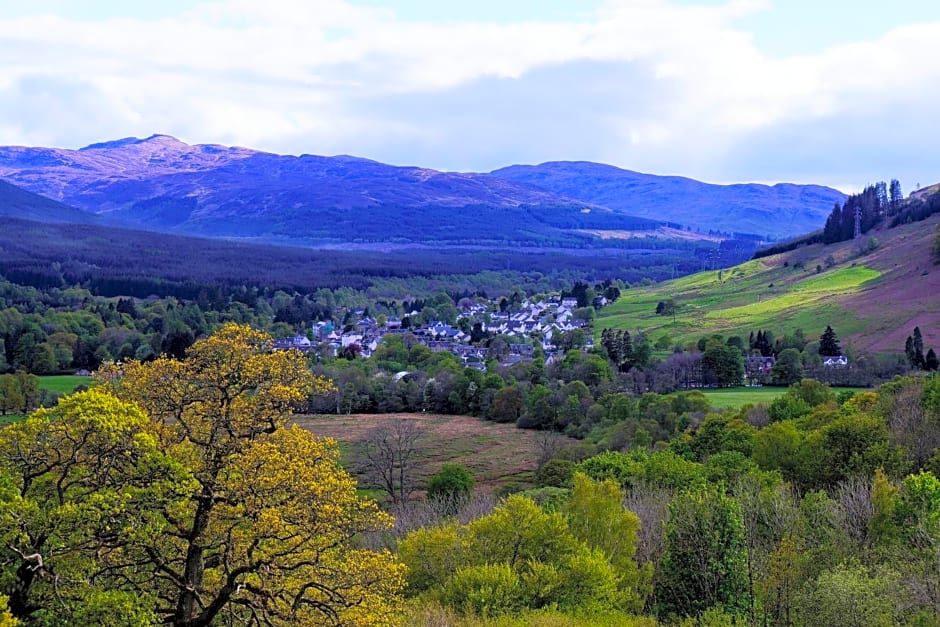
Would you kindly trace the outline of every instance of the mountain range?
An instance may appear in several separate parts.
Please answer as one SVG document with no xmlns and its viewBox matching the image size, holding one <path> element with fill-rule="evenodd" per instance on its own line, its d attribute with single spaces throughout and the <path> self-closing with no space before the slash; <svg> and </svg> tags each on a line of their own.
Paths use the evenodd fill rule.
<svg viewBox="0 0 940 627">
<path fill-rule="evenodd" d="M 0 179 L 60 203 L 107 219 L 109 223 L 183 234 L 318 246 L 384 243 L 446 245 L 583 247 L 606 246 L 638 234 L 670 238 L 694 236 L 695 231 L 751 234 L 777 240 L 820 228 L 834 203 L 845 198 L 840 191 L 819 186 L 746 184 L 727 186 L 711 185 L 679 177 L 661 177 L 588 162 L 561 162 L 530 166 L 512 166 L 489 173 L 442 172 L 428 168 L 394 166 L 352 156 L 279 155 L 250 149 L 215 145 L 190 145 L 164 134 L 141 139 L 131 138 L 94 144 L 78 150 L 9 146 L 0 148 Z"/>
</svg>

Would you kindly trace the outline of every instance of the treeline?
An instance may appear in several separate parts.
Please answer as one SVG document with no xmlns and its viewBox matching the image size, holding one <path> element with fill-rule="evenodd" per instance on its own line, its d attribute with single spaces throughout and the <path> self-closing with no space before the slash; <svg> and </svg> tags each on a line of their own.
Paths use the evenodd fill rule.
<svg viewBox="0 0 940 627">
<path fill-rule="evenodd" d="M 849 196 L 843 205 L 836 203 L 826 222 L 823 232 L 822 242 L 829 244 L 852 239 L 855 233 L 857 222 L 860 233 L 864 234 L 877 225 L 886 224 L 888 217 L 895 215 L 901 210 L 904 200 L 900 183 L 894 178 L 889 185 L 882 181 L 867 187 L 860 193 Z"/>
<path fill-rule="evenodd" d="M 43 289 L 79 285 L 102 296 L 172 296 L 189 299 L 201 287 L 236 287 L 271 288 L 307 292 L 320 288 L 350 287 L 363 290 L 434 281 L 443 286 L 488 281 L 525 287 L 538 281 L 552 284 L 555 291 L 571 283 L 574 276 L 595 281 L 614 276 L 633 283 L 647 277 L 656 280 L 697 271 L 714 255 L 714 242 L 646 239 L 638 240 L 603 240 L 603 247 L 568 248 L 513 241 L 496 249 L 462 241 L 458 247 L 410 247 L 400 244 L 381 243 L 380 249 L 340 250 L 307 249 L 202 239 L 90 225 L 44 224 L 2 216 L 0 220 L 0 273 L 14 281 Z M 721 262 L 731 264 L 746 260 L 754 245 L 742 240 L 740 244 L 727 244 Z M 494 289 L 494 285 L 478 284 L 485 289 Z"/>
</svg>

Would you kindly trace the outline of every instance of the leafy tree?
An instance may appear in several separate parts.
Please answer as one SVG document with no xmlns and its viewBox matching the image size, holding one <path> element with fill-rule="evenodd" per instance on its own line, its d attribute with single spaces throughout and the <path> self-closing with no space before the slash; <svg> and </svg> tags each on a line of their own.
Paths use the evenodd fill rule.
<svg viewBox="0 0 940 627">
<path fill-rule="evenodd" d="M 495 421 L 503 423 L 516 422 L 521 416 L 524 409 L 524 400 L 522 394 L 516 386 L 510 386 L 497 391 L 490 409 L 490 418 Z"/>
<path fill-rule="evenodd" d="M 681 493 L 671 502 L 665 532 L 666 549 L 656 574 L 656 594 L 659 614 L 663 616 L 697 616 L 714 606 L 730 614 L 744 614 L 750 605 L 746 562 L 747 556 L 741 507 L 735 500 L 714 487 L 705 487 Z"/>
<path fill-rule="evenodd" d="M 22 406 L 20 409 L 23 414 L 27 413 L 38 405 L 40 396 L 39 377 L 24 371 L 17 371 L 14 375 L 19 387 L 20 394 L 22 401 Z"/>
<path fill-rule="evenodd" d="M 703 376 L 706 382 L 723 387 L 729 387 L 741 384 L 744 373 L 744 366 L 742 356 L 739 350 L 720 341 L 709 341 L 703 354 L 702 361 Z"/>
<path fill-rule="evenodd" d="M 5 415 L 11 411 L 18 411 L 23 408 L 25 401 L 17 378 L 11 374 L 0 375 L 0 414 Z"/>
<path fill-rule="evenodd" d="M 536 472 L 535 477 L 536 484 L 541 487 L 570 487 L 575 471 L 575 462 L 564 459 L 556 458 L 550 460 L 539 468 Z"/>
<path fill-rule="evenodd" d="M 427 481 L 427 499 L 443 504 L 448 511 L 456 511 L 456 505 L 469 497 L 475 484 L 473 476 L 466 467 L 456 464 L 444 464 L 439 471 Z"/>
<path fill-rule="evenodd" d="M 357 498 L 354 481 L 339 467 L 339 452 L 331 440 L 320 440 L 298 427 L 284 427 L 294 407 L 305 401 L 311 388 L 324 392 L 331 387 L 327 381 L 311 376 L 299 351 L 271 351 L 271 337 L 246 327 L 227 323 L 215 335 L 194 344 L 183 361 L 163 357 L 145 364 L 134 362 L 123 365 L 123 373 L 104 371 L 100 386 L 126 400 L 135 402 L 149 414 L 156 448 L 178 460 L 189 478 L 184 489 L 168 486 L 180 495 L 154 514 L 161 531 L 124 544 L 123 551 L 136 567 L 117 570 L 115 587 L 153 596 L 157 613 L 168 625 L 205 626 L 225 617 L 236 622 L 255 620 L 277 624 L 324 622 L 373 624 L 385 622 L 402 582 L 403 571 L 390 554 L 357 549 L 352 540 L 362 533 L 387 527 L 391 522 L 373 503 Z"/>
<path fill-rule="evenodd" d="M 819 346 L 819 354 L 824 357 L 837 356 L 841 355 L 842 351 L 837 337 L 831 326 L 827 325 L 827 326 L 820 339 Z"/>
<path fill-rule="evenodd" d="M 899 624 L 900 613 L 898 600 L 902 595 L 898 572 L 887 569 L 870 569 L 857 564 L 843 564 L 820 574 L 806 597 L 797 615 L 812 624 L 841 625 L 848 627 L 886 627 Z"/>
<path fill-rule="evenodd" d="M 803 376 L 803 367 L 800 354 L 795 348 L 788 348 L 781 351 L 771 371 L 773 385 L 781 385 L 788 386 L 801 380 Z"/>
<path fill-rule="evenodd" d="M 622 596 L 620 607 L 635 612 L 641 612 L 650 589 L 652 570 L 651 565 L 644 569 L 639 568 L 635 560 L 637 534 L 640 526 L 640 521 L 636 514 L 625 509 L 623 505 L 623 497 L 619 486 L 614 480 L 594 481 L 581 472 L 574 475 L 574 483 L 570 500 L 564 509 L 572 535 L 592 548 L 600 551 L 615 569 L 618 575 L 618 583 Z"/>
</svg>

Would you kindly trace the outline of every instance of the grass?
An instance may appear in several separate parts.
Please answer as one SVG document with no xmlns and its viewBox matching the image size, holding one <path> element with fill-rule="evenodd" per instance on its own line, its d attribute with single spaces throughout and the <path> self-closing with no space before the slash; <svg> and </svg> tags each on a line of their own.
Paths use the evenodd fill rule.
<svg viewBox="0 0 940 627">
<path fill-rule="evenodd" d="M 761 403 L 767 405 L 787 391 L 786 387 L 776 387 L 766 386 L 764 387 L 744 387 L 701 390 L 715 408 L 726 408 L 737 409 L 747 404 L 756 404 Z M 853 388 L 846 388 L 836 387 L 832 390 L 837 394 L 843 391 L 858 391 Z"/>
<path fill-rule="evenodd" d="M 842 336 L 864 329 L 865 323 L 842 305 L 843 299 L 859 292 L 878 280 L 882 275 L 881 271 L 862 265 L 844 265 L 819 272 L 806 269 L 805 264 L 791 265 L 762 259 L 748 262 L 722 272 L 706 271 L 653 286 L 632 288 L 624 292 L 617 302 L 601 311 L 595 324 L 597 335 L 606 327 L 642 331 L 652 340 L 668 333 L 673 343 L 684 345 L 712 332 L 745 337 L 761 328 L 772 329 L 777 337 L 801 327 L 810 338 L 822 332 L 826 324 L 834 324 Z M 655 313 L 658 302 L 672 299 L 677 305 L 676 316 L 662 316 Z"/>
<path fill-rule="evenodd" d="M 499 424 L 472 417 L 429 414 L 402 414 L 373 415 L 314 415 L 297 417 L 294 421 L 318 435 L 334 438 L 338 442 L 344 466 L 353 470 L 354 443 L 365 436 L 371 428 L 395 420 L 404 419 L 417 421 L 423 434 L 421 446 L 422 467 L 419 473 L 419 483 L 423 484 L 425 479 L 438 471 L 443 464 L 458 464 L 466 466 L 472 473 L 479 488 L 490 493 L 505 485 L 531 483 L 539 452 L 535 431 L 518 429 L 512 424 Z M 563 442 L 576 442 L 563 437 Z"/>
<path fill-rule="evenodd" d="M 5 415 L 0 415 L 0 427 L 9 424 L 23 420 L 24 417 L 22 415 L 10 414 Z"/>
<path fill-rule="evenodd" d="M 91 378 L 87 376 L 69 375 L 50 375 L 46 376 L 41 376 L 39 386 L 42 389 L 62 395 L 70 394 L 79 385 L 89 386 L 91 383 Z"/>
</svg>

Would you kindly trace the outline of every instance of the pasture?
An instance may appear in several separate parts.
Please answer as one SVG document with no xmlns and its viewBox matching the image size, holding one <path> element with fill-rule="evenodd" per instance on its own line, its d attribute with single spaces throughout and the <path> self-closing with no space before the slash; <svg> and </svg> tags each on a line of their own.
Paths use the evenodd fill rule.
<svg viewBox="0 0 940 627">
<path fill-rule="evenodd" d="M 539 455 L 538 432 L 520 429 L 513 424 L 500 424 L 473 417 L 430 414 L 399 414 L 308 415 L 295 417 L 294 422 L 318 435 L 335 439 L 341 448 L 343 465 L 355 472 L 354 445 L 374 427 L 402 419 L 416 422 L 423 435 L 418 445 L 422 464 L 418 472 L 419 484 L 423 485 L 425 479 L 438 471 L 443 464 L 460 464 L 466 466 L 474 476 L 477 487 L 487 492 L 492 492 L 503 486 L 531 484 Z M 558 436 L 560 444 L 577 443 L 574 439 Z"/>
</svg>

